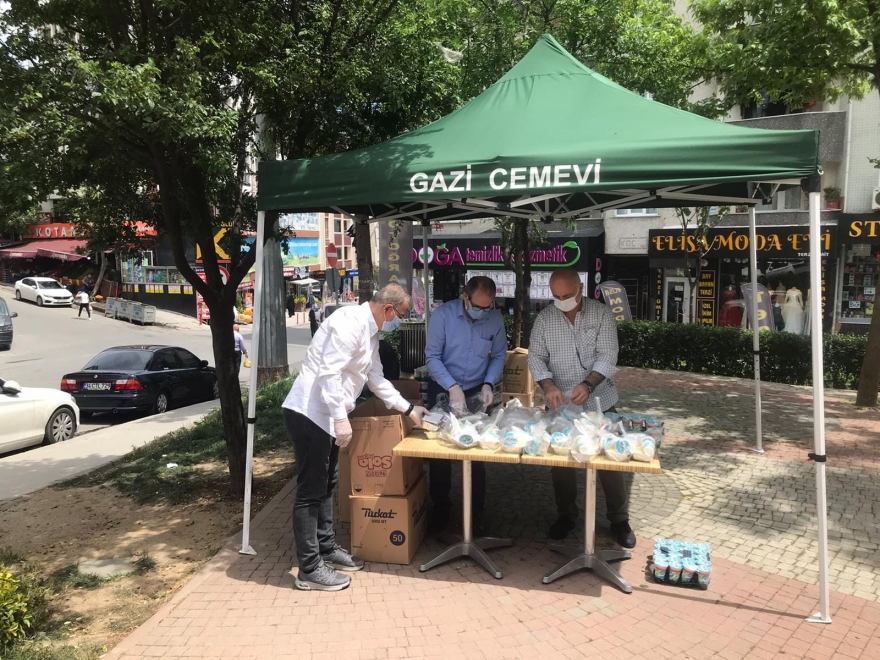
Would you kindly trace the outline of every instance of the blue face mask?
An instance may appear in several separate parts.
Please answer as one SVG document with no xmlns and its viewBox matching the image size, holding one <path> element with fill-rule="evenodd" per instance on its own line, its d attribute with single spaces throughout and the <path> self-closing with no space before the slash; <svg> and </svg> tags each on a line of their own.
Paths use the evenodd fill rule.
<svg viewBox="0 0 880 660">
<path fill-rule="evenodd" d="M 382 328 L 382 332 L 391 332 L 398 328 L 401 322 L 401 319 L 395 315 L 394 319 L 390 321 L 384 321 Z"/>
<path fill-rule="evenodd" d="M 481 320 L 487 317 L 490 310 L 486 309 L 480 309 L 476 308 L 472 305 L 467 311 L 468 315 L 475 321 Z"/>
</svg>

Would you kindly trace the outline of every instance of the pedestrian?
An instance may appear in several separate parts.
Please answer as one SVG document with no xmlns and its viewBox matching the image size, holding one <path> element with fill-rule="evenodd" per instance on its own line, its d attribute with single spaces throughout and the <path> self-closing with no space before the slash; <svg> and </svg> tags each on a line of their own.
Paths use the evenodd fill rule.
<svg viewBox="0 0 880 660">
<path fill-rule="evenodd" d="M 456 413 L 475 412 L 481 406 L 488 408 L 494 401 L 494 387 L 501 380 L 506 359 L 507 343 L 501 312 L 494 308 L 496 285 L 490 277 L 476 276 L 467 281 L 462 297 L 445 303 L 433 312 L 428 330 L 425 354 L 429 377 L 427 393 L 428 408 L 433 408 L 439 394 L 447 394 L 451 409 Z M 441 532 L 449 522 L 451 507 L 450 496 L 452 465 L 450 460 L 429 460 L 430 492 L 433 505 L 430 526 L 432 534 Z M 475 461 L 472 468 L 473 504 L 473 527 L 477 536 L 482 534 L 486 483 L 485 462 Z"/>
<path fill-rule="evenodd" d="M 401 286 L 394 284 L 382 288 L 370 302 L 338 310 L 320 326 L 309 346 L 300 373 L 283 404 L 286 428 L 295 450 L 297 486 L 293 511 L 293 526 L 299 570 L 295 582 L 296 588 L 303 590 L 338 591 L 349 586 L 352 578 L 337 571 L 359 571 L 365 563 L 337 544 L 332 519 L 332 494 L 338 479 L 338 454 L 351 441 L 353 432 L 348 416 L 365 384 L 369 384 L 371 391 L 390 408 L 403 412 L 419 425 L 426 409 L 409 403 L 384 377 L 378 353 L 379 330 L 392 331 L 409 311 L 410 298 Z"/>
<path fill-rule="evenodd" d="M 310 307 L 309 316 L 309 322 L 310 326 L 311 336 L 314 337 L 318 329 L 320 322 L 320 313 L 316 304 L 314 304 Z"/>
<path fill-rule="evenodd" d="M 240 333 L 240 327 L 237 323 L 233 325 L 233 336 L 234 340 L 235 362 L 236 366 L 235 371 L 236 375 L 239 374 L 243 355 L 246 359 L 249 356 L 242 336 Z"/>
<path fill-rule="evenodd" d="M 88 292 L 83 288 L 81 288 L 75 297 L 75 298 L 79 305 L 79 309 L 77 318 L 81 318 L 81 314 L 84 308 L 87 312 L 88 320 L 91 320 L 90 299 Z"/>
<path fill-rule="evenodd" d="M 550 288 L 555 304 L 546 308 L 537 316 L 530 338 L 528 365 L 534 379 L 542 388 L 546 404 L 556 411 L 568 402 L 593 409 L 595 399 L 599 399 L 603 412 L 614 412 L 619 396 L 613 379 L 618 355 L 618 339 L 615 319 L 609 306 L 583 296 L 583 286 L 576 271 L 567 268 L 555 271 L 550 279 Z M 597 474 L 605 494 L 608 518 L 613 538 L 624 548 L 635 548 L 636 539 L 629 524 L 628 505 L 630 475 L 600 469 Z M 550 539 L 560 540 L 575 528 L 578 516 L 577 495 L 577 471 L 569 468 L 551 468 L 558 518 L 549 529 Z"/>
<path fill-rule="evenodd" d="M 294 316 L 296 303 L 293 295 L 288 295 L 286 301 L 286 308 L 288 312 L 288 317 L 290 318 Z"/>
</svg>

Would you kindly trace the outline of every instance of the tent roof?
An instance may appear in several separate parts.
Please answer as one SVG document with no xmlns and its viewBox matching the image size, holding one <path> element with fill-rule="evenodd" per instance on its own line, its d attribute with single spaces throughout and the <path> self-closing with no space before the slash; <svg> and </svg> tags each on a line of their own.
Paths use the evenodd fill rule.
<svg viewBox="0 0 880 660">
<path fill-rule="evenodd" d="M 559 45 L 552 36 L 543 35 L 525 57 L 494 85 L 455 112 L 429 125 L 372 147 L 310 159 L 259 162 L 258 209 L 298 212 L 318 211 L 368 215 L 374 218 L 438 221 L 491 215 L 577 217 L 597 209 L 747 203 L 772 194 L 773 186 L 799 184 L 801 179 L 819 173 L 819 132 L 752 129 L 714 121 L 643 98 L 585 67 Z M 756 193 L 753 182 L 767 183 Z"/>
</svg>

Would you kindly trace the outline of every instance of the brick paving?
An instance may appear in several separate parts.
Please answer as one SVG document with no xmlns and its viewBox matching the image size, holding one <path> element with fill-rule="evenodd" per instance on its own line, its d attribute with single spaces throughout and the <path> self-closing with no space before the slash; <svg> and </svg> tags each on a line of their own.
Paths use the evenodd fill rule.
<svg viewBox="0 0 880 660">
<path fill-rule="evenodd" d="M 486 518 L 489 533 L 514 537 L 516 546 L 491 553 L 506 577 L 496 581 L 469 560 L 459 560 L 420 575 L 416 566 L 442 549 L 444 541 L 427 539 L 411 566 L 372 564 L 355 576 L 351 589 L 334 594 L 296 592 L 290 568 L 295 562 L 289 518 L 294 489 L 290 484 L 257 517 L 252 531 L 256 557 L 238 555 L 232 542 L 156 615 L 104 657 L 108 658 L 187 657 L 319 660 L 335 658 L 583 658 L 758 658 L 880 658 L 880 559 L 876 558 L 880 532 L 875 510 L 880 504 L 880 413 L 855 411 L 851 393 L 828 392 L 828 484 L 833 624 L 823 625 L 803 622 L 817 607 L 814 466 L 804 459 L 812 443 L 811 399 L 808 389 L 774 385 L 765 388 L 765 455 L 752 453 L 754 417 L 749 381 L 623 368 L 619 377 L 622 408 L 655 412 L 667 420 L 667 446 L 662 450 L 663 475 L 636 475 L 632 486 L 631 521 L 640 539 L 631 559 L 618 565 L 635 590 L 627 596 L 585 571 L 543 586 L 541 576 L 559 560 L 550 552 L 545 530 L 555 512 L 548 470 L 523 466 L 489 465 Z M 655 584 L 645 572 L 655 535 L 709 542 L 713 553 L 713 580 L 708 592 Z M 598 545 L 609 547 L 600 489 Z M 347 526 L 339 525 L 340 540 L 347 543 Z"/>
</svg>

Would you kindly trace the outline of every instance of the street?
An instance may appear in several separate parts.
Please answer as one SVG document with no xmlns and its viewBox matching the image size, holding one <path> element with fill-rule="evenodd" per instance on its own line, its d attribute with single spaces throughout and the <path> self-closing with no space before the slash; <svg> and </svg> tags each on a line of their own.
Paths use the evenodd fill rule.
<svg viewBox="0 0 880 660">
<path fill-rule="evenodd" d="M 195 319 L 159 311 L 156 318 L 164 324 L 143 326 L 105 317 L 93 310 L 91 322 L 84 315 L 79 319 L 75 308 L 40 308 L 32 303 L 16 301 L 12 287 L 2 286 L 0 296 L 6 300 L 12 312 L 18 312 L 18 317 L 14 321 L 14 340 L 11 350 L 0 352 L 0 378 L 18 381 L 23 387 L 42 387 L 58 389 L 61 378 L 65 373 L 79 370 L 95 355 L 106 348 L 123 345 L 163 344 L 180 346 L 191 351 L 200 358 L 214 364 L 209 326 L 199 326 Z M 287 326 L 288 362 L 292 370 L 298 368 L 304 357 L 310 338 L 309 327 Z M 110 425 L 135 419 L 133 414 L 97 414 L 81 422 L 79 435 Z M 252 326 L 246 325 L 240 330 L 247 346 L 252 346 Z M 250 371 L 242 367 L 240 377 L 245 384 Z"/>
</svg>

